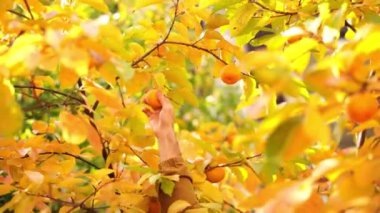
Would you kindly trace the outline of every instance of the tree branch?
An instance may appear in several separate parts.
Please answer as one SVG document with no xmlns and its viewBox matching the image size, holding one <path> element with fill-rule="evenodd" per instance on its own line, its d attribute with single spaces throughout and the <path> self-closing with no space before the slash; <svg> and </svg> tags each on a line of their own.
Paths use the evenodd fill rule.
<svg viewBox="0 0 380 213">
<path fill-rule="evenodd" d="M 125 145 L 129 147 L 128 148 L 132 151 L 135 156 L 139 158 L 141 162 L 142 162 L 147 166 L 149 166 L 147 162 L 135 151 L 137 150 L 135 150 L 128 144 Z"/>
<path fill-rule="evenodd" d="M 115 81 L 116 79 L 116 84 L 118 87 L 119 94 L 121 99 L 123 108 L 125 108 L 126 107 L 123 95 L 119 82 L 120 77 L 116 77 Z"/>
<path fill-rule="evenodd" d="M 30 15 L 30 17 L 33 21 L 34 19 L 34 17 L 31 11 L 30 5 L 29 4 L 27 0 L 24 0 L 24 2 L 28 11 Z"/>
<path fill-rule="evenodd" d="M 197 45 L 182 42 L 172 41 L 167 41 L 163 44 L 172 44 L 185 46 L 200 50 L 201 51 L 203 51 L 211 55 L 224 64 L 226 65 L 229 64 L 220 57 L 213 52 L 208 49 L 202 47 L 196 46 Z"/>
<path fill-rule="evenodd" d="M 68 213 L 72 212 L 75 208 L 80 207 L 82 209 L 89 210 L 87 209 L 93 210 L 95 209 L 86 207 L 84 203 L 93 196 L 96 195 L 96 194 L 100 189 L 109 184 L 115 182 L 115 179 L 109 182 L 107 182 L 97 188 L 95 188 L 94 192 L 89 195 L 83 200 L 77 205 L 79 206 L 74 206 L 66 212 Z"/>
<path fill-rule="evenodd" d="M 50 200 L 58 203 L 65 206 L 72 206 L 72 210 L 73 209 L 80 207 L 79 208 L 86 211 L 87 212 L 97 212 L 94 210 L 99 209 L 103 209 L 106 207 L 96 207 L 98 208 L 91 207 L 87 207 L 82 203 L 78 203 L 66 201 L 52 197 L 47 195 L 35 194 L 29 192 L 25 192 L 26 195 L 31 196 L 37 197 L 46 198 Z"/>
<path fill-rule="evenodd" d="M 72 96 L 68 94 L 55 90 L 42 87 L 35 86 L 31 85 L 13 85 L 14 88 L 23 88 L 30 89 L 41 90 L 55 94 L 56 94 L 69 98 L 73 100 L 75 100 L 82 104 L 83 102 L 83 100 L 74 96 Z"/>
<path fill-rule="evenodd" d="M 97 169 L 100 169 L 100 167 L 99 167 L 93 163 L 85 159 L 80 156 L 75 155 L 67 152 L 42 152 L 44 153 L 39 153 L 39 155 L 47 155 L 51 154 L 60 155 L 65 155 L 70 156 L 85 163 L 86 163 L 91 166 Z"/>
<path fill-rule="evenodd" d="M 7 11 L 20 17 L 24 18 L 28 20 L 30 20 L 30 18 L 23 14 L 13 10 L 10 9 L 8 10 Z"/>
<path fill-rule="evenodd" d="M 246 163 L 244 162 L 247 160 L 248 160 L 261 157 L 262 156 L 261 152 L 260 154 L 258 154 L 251 156 L 245 158 L 245 159 L 232 162 L 221 164 L 216 165 L 214 166 L 206 167 L 206 170 L 210 170 L 220 167 L 233 167 L 240 166 Z"/>
<path fill-rule="evenodd" d="M 357 31 L 353 26 L 352 24 L 351 26 L 350 22 L 349 24 L 347 20 L 345 20 L 345 26 L 346 26 L 352 30 L 352 31 L 356 33 Z"/>
<path fill-rule="evenodd" d="M 157 43 L 153 48 L 148 51 L 139 58 L 133 62 L 132 62 L 131 66 L 134 67 L 135 67 L 147 57 L 154 51 L 159 48 L 162 44 L 164 44 L 169 37 L 172 30 L 174 26 L 174 24 L 178 15 L 178 8 L 179 0 L 176 0 L 175 7 L 174 16 L 171 23 L 169 27 L 169 29 L 167 33 L 161 42 Z"/>
<path fill-rule="evenodd" d="M 88 103 L 85 101 L 84 100 L 84 105 L 87 107 L 84 110 L 84 112 L 89 118 L 90 125 L 94 128 L 100 139 L 102 146 L 102 157 L 104 161 L 106 161 L 108 156 L 109 151 L 108 150 L 106 146 L 101 133 L 96 124 L 94 120 L 95 119 L 94 114 L 95 111 L 99 104 L 99 100 L 96 100 L 94 104 L 91 108 L 91 111 L 88 107 Z M 83 85 L 83 84 L 80 78 L 79 78 L 77 83 L 81 94 L 83 97 L 83 99 L 86 100 L 87 95 L 85 91 L 82 89 Z M 110 176 L 108 177 L 112 178 L 114 177 L 114 173 L 108 175 Z M 108 84 L 107 89 L 111 87 Z"/>
</svg>

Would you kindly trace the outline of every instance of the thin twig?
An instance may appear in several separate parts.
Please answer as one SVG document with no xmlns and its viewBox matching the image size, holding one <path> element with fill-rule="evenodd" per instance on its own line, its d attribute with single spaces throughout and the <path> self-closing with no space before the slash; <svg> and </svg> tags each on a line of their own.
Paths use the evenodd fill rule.
<svg viewBox="0 0 380 213">
<path fill-rule="evenodd" d="M 34 17 L 31 11 L 30 5 L 29 4 L 27 0 L 24 0 L 24 2 L 28 11 L 30 15 L 30 17 L 33 21 L 34 19 Z"/>
<path fill-rule="evenodd" d="M 77 83 L 80 91 L 80 94 L 84 97 L 82 97 L 84 101 L 83 100 L 85 107 L 84 112 L 89 118 L 89 122 L 96 132 L 101 142 L 102 146 L 102 157 L 104 161 L 106 161 L 108 156 L 108 154 L 109 152 L 103 139 L 103 137 L 100 131 L 95 122 L 95 118 L 94 113 L 99 104 L 99 100 L 96 100 L 93 106 L 89 109 L 88 103 L 86 101 L 87 95 L 85 91 L 85 90 L 82 89 L 83 85 L 83 83 L 81 79 L 79 78 Z M 114 177 L 112 172 L 112 174 L 107 175 L 111 178 L 113 178 Z M 109 84 L 106 88 L 110 88 Z"/>
<path fill-rule="evenodd" d="M 81 203 L 78 203 L 66 201 L 56 198 L 52 197 L 47 195 L 35 194 L 29 192 L 25 192 L 26 195 L 31 196 L 37 197 L 46 198 L 50 200 L 58 203 L 65 206 L 72 206 L 72 210 L 73 209 L 80 207 L 79 208 L 86 211 L 87 212 L 95 212 L 95 210 L 100 209 L 108 208 L 108 206 L 94 207 L 87 207 Z"/>
<path fill-rule="evenodd" d="M 249 2 L 254 4 L 265 10 L 279 14 L 286 15 L 294 15 L 298 14 L 297 12 L 293 12 L 281 11 L 269 8 L 266 6 L 260 3 L 255 0 L 249 0 Z"/>
<path fill-rule="evenodd" d="M 220 57 L 213 52 L 206 48 L 201 47 L 188 43 L 173 41 L 167 41 L 163 44 L 172 44 L 185 46 L 200 50 L 201 51 L 207 52 L 207 53 L 211 55 L 224 64 L 226 65 L 229 64 Z"/>
<path fill-rule="evenodd" d="M 366 129 L 362 131 L 358 134 L 358 141 L 357 148 L 359 149 L 364 145 L 367 131 Z"/>
<path fill-rule="evenodd" d="M 234 167 L 243 165 L 245 162 L 245 160 L 248 160 L 258 158 L 262 156 L 262 154 L 255 154 L 257 155 L 250 156 L 245 158 L 245 159 L 232 162 L 221 164 L 220 164 L 213 166 L 206 167 L 206 170 L 210 170 L 220 167 Z"/>
<path fill-rule="evenodd" d="M 169 27 L 169 29 L 167 33 L 161 42 L 157 43 L 153 48 L 148 51 L 139 58 L 132 63 L 131 66 L 134 67 L 135 67 L 153 52 L 157 49 L 163 44 L 164 44 L 169 37 L 174 26 L 176 19 L 178 15 L 178 8 L 179 0 L 176 0 L 175 7 L 174 16 L 171 23 Z"/>
<path fill-rule="evenodd" d="M 37 104 L 26 108 L 23 108 L 23 111 L 26 112 L 36 110 L 43 110 L 53 108 L 58 108 L 64 106 L 78 106 L 79 104 L 75 102 L 76 103 L 54 103 L 42 102 L 41 104 Z"/>
<path fill-rule="evenodd" d="M 349 24 L 347 20 L 345 20 L 345 26 L 346 26 L 352 30 L 352 31 L 356 33 L 357 31 L 353 26 L 352 24 L 351 26 L 350 22 Z"/>
<path fill-rule="evenodd" d="M 41 90 L 56 94 L 58 94 L 62 96 L 64 96 L 71 99 L 78 101 L 79 103 L 83 103 L 83 100 L 74 96 L 72 96 L 68 94 L 55 90 L 42 87 L 35 86 L 31 85 L 13 85 L 14 88 L 23 88 L 30 89 Z"/>
<path fill-rule="evenodd" d="M 96 195 L 97 192 L 102 188 L 107 185 L 116 181 L 114 178 L 112 181 L 105 183 L 94 190 L 94 192 L 89 195 L 83 200 L 77 205 L 79 206 L 74 206 L 66 212 L 68 213 L 72 212 L 75 208 L 80 207 L 82 209 L 89 209 L 94 210 L 91 208 L 86 207 L 84 203 L 93 196 Z"/>
<path fill-rule="evenodd" d="M 123 95 L 119 82 L 120 77 L 116 77 L 116 84 L 118 87 L 119 93 L 122 103 L 123 108 L 125 108 L 126 107 Z"/>
<path fill-rule="evenodd" d="M 99 167 L 93 163 L 85 159 L 80 156 L 75 155 L 67 152 L 44 152 L 42 153 L 38 153 L 41 155 L 55 154 L 56 155 L 65 155 L 70 156 L 76 159 L 86 163 L 91 166 L 97 169 L 100 169 L 100 167 Z"/>
<path fill-rule="evenodd" d="M 223 203 L 228 206 L 232 208 L 236 211 L 242 213 L 243 213 L 245 212 L 237 208 L 232 204 L 224 200 Z"/>
<path fill-rule="evenodd" d="M 71 202 L 66 201 L 52 197 L 48 196 L 49 195 L 34 194 L 29 192 L 25 192 L 26 195 L 31 196 L 38 197 L 47 198 L 60 204 L 62 204 L 68 206 L 73 206 L 77 207 L 78 205 L 77 203 Z"/>
<path fill-rule="evenodd" d="M 8 11 L 7 9 L 7 11 L 16 15 L 20 17 L 24 18 L 28 20 L 30 20 L 30 18 L 23 14 L 19 12 L 9 9 Z"/>
<path fill-rule="evenodd" d="M 126 144 L 129 149 L 133 152 L 133 154 L 139 158 L 141 162 L 143 162 L 146 166 L 150 166 L 149 165 L 136 151 L 137 150 L 135 150 L 128 144 Z"/>
</svg>

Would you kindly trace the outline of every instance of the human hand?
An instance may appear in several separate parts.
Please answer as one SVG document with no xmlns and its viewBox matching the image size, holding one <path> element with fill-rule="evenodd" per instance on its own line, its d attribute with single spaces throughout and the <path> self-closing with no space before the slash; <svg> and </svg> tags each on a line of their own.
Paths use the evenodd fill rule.
<svg viewBox="0 0 380 213">
<path fill-rule="evenodd" d="M 147 109 L 149 108 L 144 109 L 144 112 L 148 115 L 150 123 L 151 126 L 158 139 L 163 138 L 170 134 L 174 134 L 173 123 L 174 125 L 174 110 L 172 105 L 168 98 L 166 98 L 159 90 L 157 93 L 157 97 L 162 106 L 160 109 Z"/>
</svg>

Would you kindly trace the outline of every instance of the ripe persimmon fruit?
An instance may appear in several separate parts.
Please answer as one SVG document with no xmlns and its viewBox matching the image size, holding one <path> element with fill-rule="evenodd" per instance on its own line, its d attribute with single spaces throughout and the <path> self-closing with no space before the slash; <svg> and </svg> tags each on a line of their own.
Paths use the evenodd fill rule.
<svg viewBox="0 0 380 213">
<path fill-rule="evenodd" d="M 150 106 L 155 110 L 158 110 L 162 108 L 162 105 L 160 101 L 157 96 L 158 92 L 158 90 L 156 89 L 151 89 L 153 90 L 149 90 L 145 95 L 143 99 L 144 103 L 145 103 Z"/>
<path fill-rule="evenodd" d="M 355 122 L 360 123 L 364 122 L 370 119 L 375 115 L 378 108 L 378 103 L 376 98 L 370 94 L 368 93 L 360 93 L 353 95 L 349 98 L 346 111 L 350 119 L 351 120 Z"/>
<path fill-rule="evenodd" d="M 239 69 L 236 65 L 232 64 L 230 64 L 225 66 L 224 66 L 221 71 L 221 78 L 223 82 L 230 85 L 234 84 L 240 80 L 241 78 L 241 74 Z"/>
<path fill-rule="evenodd" d="M 215 167 L 217 168 L 207 169 L 205 171 L 206 177 L 207 180 L 213 183 L 215 183 L 219 182 L 224 179 L 225 175 L 225 169 L 221 167 Z"/>
</svg>

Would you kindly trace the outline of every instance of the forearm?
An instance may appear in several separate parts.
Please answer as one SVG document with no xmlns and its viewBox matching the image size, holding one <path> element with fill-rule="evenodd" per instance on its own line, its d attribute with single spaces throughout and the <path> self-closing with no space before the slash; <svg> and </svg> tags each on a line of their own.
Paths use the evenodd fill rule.
<svg viewBox="0 0 380 213">
<path fill-rule="evenodd" d="M 181 157 L 181 154 L 178 142 L 175 135 L 173 128 L 167 128 L 161 131 L 157 135 L 159 147 L 160 162 L 162 162 L 172 158 Z"/>
</svg>

